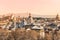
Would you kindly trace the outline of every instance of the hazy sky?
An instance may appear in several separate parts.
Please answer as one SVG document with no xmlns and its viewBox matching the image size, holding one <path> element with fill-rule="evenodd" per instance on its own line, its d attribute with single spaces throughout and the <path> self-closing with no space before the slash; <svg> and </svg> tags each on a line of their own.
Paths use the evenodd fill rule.
<svg viewBox="0 0 60 40">
<path fill-rule="evenodd" d="M 13 13 L 22 13 L 31 12 L 32 14 L 43 15 L 56 15 L 58 12 L 60 15 L 60 0 L 0 0 L 0 14 Z"/>
</svg>

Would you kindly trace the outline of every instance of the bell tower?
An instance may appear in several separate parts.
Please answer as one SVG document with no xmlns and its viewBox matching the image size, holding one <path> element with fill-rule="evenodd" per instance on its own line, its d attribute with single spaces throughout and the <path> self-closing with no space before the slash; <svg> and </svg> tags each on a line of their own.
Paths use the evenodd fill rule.
<svg viewBox="0 0 60 40">
<path fill-rule="evenodd" d="M 28 23 L 31 23 L 29 24 L 33 23 L 33 16 L 32 18 L 31 13 L 29 13 L 28 19 Z"/>
<path fill-rule="evenodd" d="M 59 14 L 56 15 L 56 20 L 59 20 Z"/>
<path fill-rule="evenodd" d="M 29 18 L 31 18 L 31 13 L 29 13 Z"/>
</svg>

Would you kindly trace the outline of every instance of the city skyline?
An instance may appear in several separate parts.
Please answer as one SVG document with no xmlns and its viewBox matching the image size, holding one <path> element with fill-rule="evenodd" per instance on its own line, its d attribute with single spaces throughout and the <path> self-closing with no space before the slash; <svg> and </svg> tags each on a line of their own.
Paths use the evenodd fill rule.
<svg viewBox="0 0 60 40">
<path fill-rule="evenodd" d="M 60 16 L 60 0 L 0 0 L 0 15 L 4 14 L 15 13 L 24 13 L 31 12 L 32 14 L 39 15 L 56 15 L 58 13 Z"/>
</svg>

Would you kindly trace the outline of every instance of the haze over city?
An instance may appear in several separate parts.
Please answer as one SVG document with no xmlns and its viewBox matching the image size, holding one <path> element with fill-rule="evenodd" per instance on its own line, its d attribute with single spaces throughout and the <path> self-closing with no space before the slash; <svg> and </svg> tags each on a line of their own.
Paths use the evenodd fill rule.
<svg viewBox="0 0 60 40">
<path fill-rule="evenodd" d="M 57 13 L 60 14 L 60 0 L 0 0 L 0 15 L 12 13 L 24 13 L 31 12 L 32 14 L 39 15 L 56 15 Z"/>
<path fill-rule="evenodd" d="M 0 0 L 0 40 L 60 40 L 60 0 Z"/>
</svg>

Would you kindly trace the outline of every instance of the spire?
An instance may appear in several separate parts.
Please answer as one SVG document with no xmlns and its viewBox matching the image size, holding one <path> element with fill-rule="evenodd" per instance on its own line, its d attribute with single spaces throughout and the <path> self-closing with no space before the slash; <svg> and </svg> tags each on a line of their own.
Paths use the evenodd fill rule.
<svg viewBox="0 0 60 40">
<path fill-rule="evenodd" d="M 29 13 L 29 18 L 28 16 L 29 21 L 27 22 L 32 23 L 33 23 L 33 16 L 32 18 L 31 13 Z"/>
<path fill-rule="evenodd" d="M 59 20 L 59 14 L 57 14 L 56 19 L 57 20 Z"/>
<path fill-rule="evenodd" d="M 31 18 L 31 13 L 29 13 L 29 18 Z"/>
</svg>

